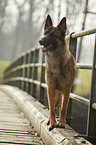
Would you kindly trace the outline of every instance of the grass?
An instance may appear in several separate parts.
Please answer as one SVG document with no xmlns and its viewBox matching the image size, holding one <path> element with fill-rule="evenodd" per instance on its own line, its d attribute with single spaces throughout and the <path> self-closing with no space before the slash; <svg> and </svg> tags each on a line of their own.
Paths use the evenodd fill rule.
<svg viewBox="0 0 96 145">
<path fill-rule="evenodd" d="M 3 76 L 4 70 L 9 66 L 10 62 L 8 61 L 0 61 L 0 78 L 4 77 Z"/>
<path fill-rule="evenodd" d="M 78 70 L 78 75 L 77 76 L 75 88 L 74 93 L 76 93 L 77 94 L 88 98 L 89 94 L 90 94 L 91 82 L 91 77 L 92 71 L 90 70 Z"/>
</svg>

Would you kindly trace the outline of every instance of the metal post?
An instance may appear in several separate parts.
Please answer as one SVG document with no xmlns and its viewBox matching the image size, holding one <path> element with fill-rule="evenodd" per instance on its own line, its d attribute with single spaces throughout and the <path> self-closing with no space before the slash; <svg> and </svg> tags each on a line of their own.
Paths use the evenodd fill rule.
<svg viewBox="0 0 96 145">
<path fill-rule="evenodd" d="M 44 68 L 43 64 L 45 61 L 45 56 L 44 52 L 42 56 L 42 60 L 41 73 L 41 83 L 44 83 L 45 81 L 45 66 Z M 40 96 L 39 100 L 43 105 L 44 103 L 44 90 L 45 90 L 40 84 Z"/>
<path fill-rule="evenodd" d="M 31 54 L 29 51 L 27 55 L 27 60 L 26 64 L 28 65 L 30 64 Z M 30 70 L 29 66 L 26 68 L 27 73 L 26 71 L 26 78 L 30 79 L 29 78 L 29 68 Z M 29 89 L 30 85 L 29 84 L 31 83 L 27 82 L 26 83 L 26 92 L 29 92 Z"/>
<path fill-rule="evenodd" d="M 24 56 L 22 56 L 20 65 L 23 65 L 23 62 Z M 21 67 L 21 72 L 20 77 L 22 77 L 23 73 L 23 69 Z M 20 79 L 20 89 L 22 89 L 22 81 Z"/>
<path fill-rule="evenodd" d="M 26 76 L 25 75 L 25 68 L 26 67 L 22 68 L 22 77 Z M 23 65 L 25 65 L 26 59 L 26 55 L 24 53 L 23 60 Z M 24 80 L 22 80 L 21 85 L 21 89 L 24 90 Z"/>
<path fill-rule="evenodd" d="M 77 38 L 73 38 L 71 37 L 74 32 L 70 34 L 69 47 L 70 52 L 72 53 L 75 58 L 76 58 L 76 52 L 77 42 Z M 72 106 L 72 99 L 70 97 L 69 102 L 69 103 L 67 111 L 67 119 L 66 120 L 69 125 L 71 124 L 71 120 Z M 73 85 L 71 92 L 73 92 L 73 90 L 74 86 Z"/>
<path fill-rule="evenodd" d="M 91 86 L 90 99 L 90 104 L 88 112 L 88 116 L 87 131 L 87 135 L 91 136 L 95 136 L 96 138 L 96 110 L 92 108 L 92 104 L 95 103 L 96 103 L 96 33 L 95 36 L 95 41 L 94 56 L 93 61 L 92 76 Z"/>
<path fill-rule="evenodd" d="M 34 67 L 33 80 L 37 80 L 37 66 L 36 68 L 35 63 L 38 63 L 38 53 L 39 55 L 38 50 L 35 49 L 34 54 Z M 36 84 L 33 83 L 33 87 L 32 92 L 33 97 L 37 98 L 36 97 L 36 88 L 37 88 Z"/>
<path fill-rule="evenodd" d="M 28 66 L 27 71 L 27 77 L 29 80 L 32 75 L 32 72 L 29 70 L 31 69 L 30 66 Z M 27 91 L 30 95 L 30 91 L 31 85 L 28 81 L 27 83 Z M 28 57 L 28 64 L 31 64 L 31 52 L 29 52 Z M 29 73 L 31 72 L 31 74 Z"/>
</svg>

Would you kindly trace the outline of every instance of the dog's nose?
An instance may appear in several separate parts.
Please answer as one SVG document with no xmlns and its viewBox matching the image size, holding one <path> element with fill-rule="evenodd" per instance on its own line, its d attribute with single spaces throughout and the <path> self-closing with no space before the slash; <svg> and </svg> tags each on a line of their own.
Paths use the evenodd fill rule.
<svg viewBox="0 0 96 145">
<path fill-rule="evenodd" d="M 39 40 L 40 45 L 43 45 L 44 44 L 44 40 L 42 39 Z"/>
<path fill-rule="evenodd" d="M 42 42 L 40 39 L 39 41 L 40 45 Z"/>
</svg>

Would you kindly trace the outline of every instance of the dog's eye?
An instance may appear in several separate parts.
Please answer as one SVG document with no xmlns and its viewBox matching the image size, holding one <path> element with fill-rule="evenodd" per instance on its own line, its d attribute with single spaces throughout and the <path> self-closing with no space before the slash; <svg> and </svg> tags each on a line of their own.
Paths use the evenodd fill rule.
<svg viewBox="0 0 96 145">
<path fill-rule="evenodd" d="M 47 28 L 44 33 L 44 35 L 45 35 L 49 32 Z"/>
<path fill-rule="evenodd" d="M 45 35 L 49 32 L 45 31 L 44 34 Z"/>
</svg>

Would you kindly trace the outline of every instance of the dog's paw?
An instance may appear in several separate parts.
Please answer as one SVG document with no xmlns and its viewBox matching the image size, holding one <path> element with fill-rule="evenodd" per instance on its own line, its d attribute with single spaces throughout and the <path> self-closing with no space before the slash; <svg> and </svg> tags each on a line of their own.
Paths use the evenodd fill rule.
<svg viewBox="0 0 96 145">
<path fill-rule="evenodd" d="M 50 120 L 48 118 L 48 122 L 47 120 L 46 125 L 49 125 L 50 124 Z"/>
<path fill-rule="evenodd" d="M 63 128 L 65 128 L 65 123 L 60 123 L 59 122 L 58 127 Z"/>
<path fill-rule="evenodd" d="M 56 126 L 57 128 L 57 123 L 52 123 L 54 124 L 50 124 L 49 127 L 49 131 L 53 130 Z"/>
</svg>

